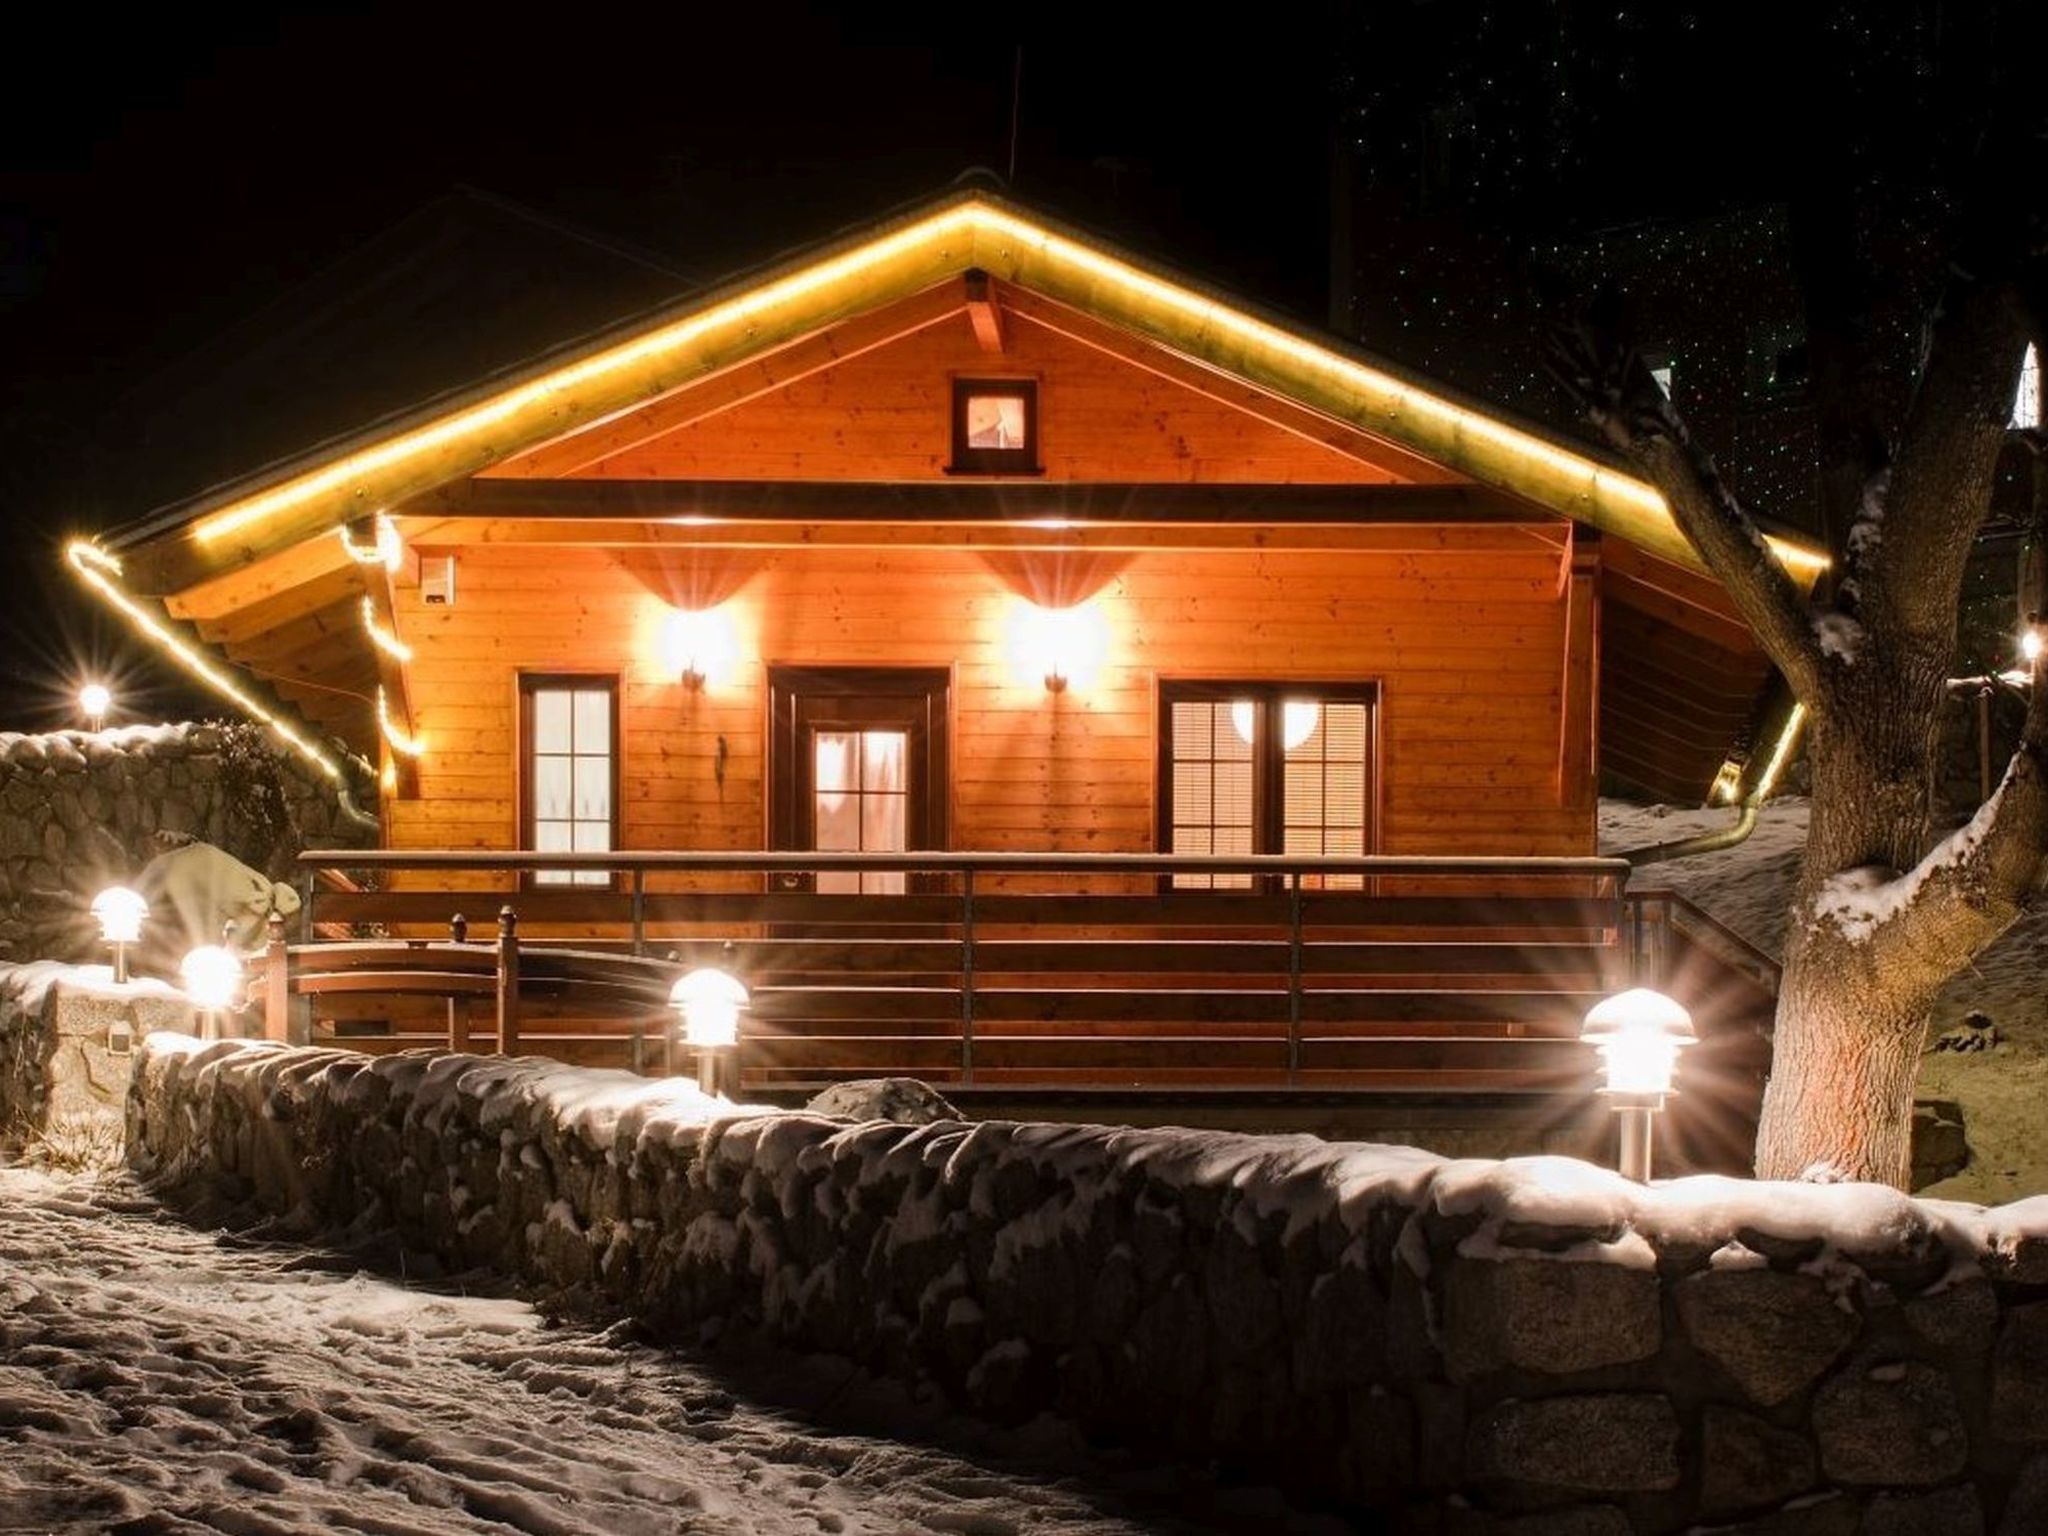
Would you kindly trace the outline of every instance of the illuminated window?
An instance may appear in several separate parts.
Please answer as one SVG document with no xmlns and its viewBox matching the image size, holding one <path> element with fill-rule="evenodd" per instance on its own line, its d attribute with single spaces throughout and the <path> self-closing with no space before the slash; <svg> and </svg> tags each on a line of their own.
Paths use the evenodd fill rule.
<svg viewBox="0 0 2048 1536">
<path fill-rule="evenodd" d="M 2040 358 L 2036 346 L 2029 342 L 2024 355 L 2021 373 L 2010 422 L 2013 430 L 2035 430 L 2042 426 L 2043 382 Z"/>
<path fill-rule="evenodd" d="M 1192 854 L 1360 855 L 1371 850 L 1374 691 L 1372 685 L 1176 682 L 1161 683 L 1161 849 Z M 1246 888 L 1255 883 L 1250 875 L 1175 875 L 1173 884 L 1185 888 Z M 1358 888 L 1360 876 L 1311 877 L 1309 888 Z"/>
<path fill-rule="evenodd" d="M 1033 380 L 954 380 L 951 473 L 1038 474 L 1037 386 Z"/>
<path fill-rule="evenodd" d="M 538 852 L 605 852 L 617 847 L 618 787 L 618 685 L 615 676 L 522 676 L 521 685 L 523 842 Z M 613 874 L 608 870 L 537 871 L 532 878 L 536 885 L 610 886 Z"/>
<path fill-rule="evenodd" d="M 814 844 L 819 851 L 900 853 L 906 851 L 910 803 L 909 766 L 909 733 L 902 730 L 818 730 L 813 733 Z M 900 894 L 907 889 L 905 873 L 825 871 L 817 876 L 816 889 L 821 892 Z"/>
</svg>

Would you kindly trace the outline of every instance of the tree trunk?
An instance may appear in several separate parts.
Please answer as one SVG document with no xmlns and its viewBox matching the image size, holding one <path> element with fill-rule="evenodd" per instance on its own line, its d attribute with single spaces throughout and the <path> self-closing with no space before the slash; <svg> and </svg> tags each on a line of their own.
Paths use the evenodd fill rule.
<svg viewBox="0 0 2048 1536">
<path fill-rule="evenodd" d="M 1888 879 L 1915 866 L 1934 840 L 1936 735 L 1946 672 L 1935 647 L 1895 644 L 1832 672 L 1830 698 L 1814 711 L 1808 758 L 1813 779 L 1812 819 L 1795 903 L 1778 1003 L 1772 1065 L 1758 1133 L 1755 1170 L 1763 1178 L 1820 1177 L 1878 1181 L 1905 1189 L 1910 1174 L 1911 1099 L 1933 998 L 1960 955 L 1943 961 L 1846 935 L 1833 920 L 1815 918 L 1815 899 L 1834 876 L 1871 867 Z"/>
<path fill-rule="evenodd" d="M 1789 950 L 1780 993 L 1772 1065 L 1756 1147 L 1756 1176 L 1777 1179 L 1821 1178 L 1875 1181 L 1906 1189 L 1910 1170 L 1911 1105 L 1932 994 L 1914 979 L 1871 974 L 1866 955 L 1832 931 L 1795 939 Z"/>
</svg>

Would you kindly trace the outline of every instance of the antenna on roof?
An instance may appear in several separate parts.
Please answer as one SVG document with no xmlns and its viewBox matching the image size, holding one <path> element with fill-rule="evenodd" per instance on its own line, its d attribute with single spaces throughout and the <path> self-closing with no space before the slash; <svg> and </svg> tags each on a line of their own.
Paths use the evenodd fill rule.
<svg viewBox="0 0 2048 1536">
<path fill-rule="evenodd" d="M 1021 109 L 1021 78 L 1024 47 L 1018 43 L 1014 53 L 1007 182 L 1013 187 L 1016 181 Z"/>
</svg>

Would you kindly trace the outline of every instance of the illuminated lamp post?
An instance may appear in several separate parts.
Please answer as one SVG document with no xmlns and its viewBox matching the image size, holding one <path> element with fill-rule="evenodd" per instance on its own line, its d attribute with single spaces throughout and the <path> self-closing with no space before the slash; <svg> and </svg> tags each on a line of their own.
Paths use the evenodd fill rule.
<svg viewBox="0 0 2048 1536">
<path fill-rule="evenodd" d="M 223 1037 L 222 1015 L 236 1006 L 243 973 L 241 961 L 233 950 L 219 945 L 205 945 L 192 949 L 182 960 L 180 971 L 186 997 L 202 1014 L 201 1038 L 218 1039 Z"/>
<path fill-rule="evenodd" d="M 671 990 L 670 1003 L 680 1014 L 684 1042 L 698 1051 L 698 1088 L 708 1095 L 720 1096 L 725 1064 L 738 1044 L 739 1018 L 750 998 L 746 987 L 728 973 L 709 966 L 691 971 L 678 980 Z"/>
<path fill-rule="evenodd" d="M 93 682 L 83 686 L 80 691 L 78 701 L 90 731 L 96 733 L 102 729 L 113 702 L 110 691 L 104 684 Z"/>
<path fill-rule="evenodd" d="M 102 941 L 114 950 L 114 980 L 118 983 L 128 982 L 127 946 L 140 941 L 142 924 L 148 912 L 148 901 L 138 893 L 126 887 L 116 886 L 102 891 L 93 900 L 90 911 L 100 924 Z"/>
<path fill-rule="evenodd" d="M 1671 1092 L 1680 1051 L 1698 1041 L 1688 1010 L 1668 996 L 1646 988 L 1635 988 L 1602 1000 L 1586 1014 L 1581 1037 L 1600 1051 L 1604 1080 L 1602 1089 L 1620 1118 L 1619 1172 L 1629 1179 L 1646 1183 L 1651 1175 L 1653 1119 Z"/>
</svg>

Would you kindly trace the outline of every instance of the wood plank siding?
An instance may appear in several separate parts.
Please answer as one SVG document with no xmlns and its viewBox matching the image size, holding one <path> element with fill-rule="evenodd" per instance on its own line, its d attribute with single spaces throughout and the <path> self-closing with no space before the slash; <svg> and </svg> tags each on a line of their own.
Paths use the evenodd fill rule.
<svg viewBox="0 0 2048 1536">
<path fill-rule="evenodd" d="M 1376 681 L 1381 685 L 1379 851 L 1394 853 L 1578 854 L 1593 847 L 1592 809 L 1582 795 L 1559 795 L 1567 606 L 1559 545 L 1530 534 L 1518 546 L 1424 550 L 1165 551 L 1079 556 L 930 549 L 755 549 L 688 552 L 461 545 L 459 598 L 451 608 L 422 605 L 417 588 L 398 591 L 398 622 L 415 654 L 410 670 L 417 728 L 426 741 L 418 798 L 385 802 L 390 847 L 514 847 L 518 831 L 517 688 L 521 672 L 618 672 L 622 686 L 621 839 L 624 847 L 738 849 L 762 847 L 767 665 L 952 667 L 952 844 L 971 849 L 1146 851 L 1154 844 L 1157 680 L 1162 676 Z M 1029 602 L 1091 603 L 1101 616 L 1101 667 L 1058 695 L 1046 691 L 1042 661 L 1016 653 Z M 664 672 L 658 636 L 669 609 L 718 604 L 732 623 L 732 665 L 694 691 Z"/>
</svg>

